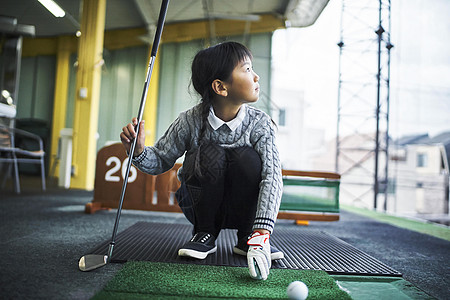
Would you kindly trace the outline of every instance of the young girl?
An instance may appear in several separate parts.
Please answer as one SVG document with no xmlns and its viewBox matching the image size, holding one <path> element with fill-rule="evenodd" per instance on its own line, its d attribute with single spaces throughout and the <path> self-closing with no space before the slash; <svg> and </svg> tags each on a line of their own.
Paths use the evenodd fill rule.
<svg viewBox="0 0 450 300">
<path fill-rule="evenodd" d="M 259 77 L 253 70 L 251 52 L 244 46 L 235 42 L 225 42 L 198 52 L 192 63 L 192 85 L 201 97 L 201 103 L 179 115 L 153 147 L 144 147 L 144 121 L 142 121 L 132 163 L 143 172 L 154 175 L 162 173 L 172 168 L 176 160 L 184 154 L 185 158 L 178 175 L 182 185 L 176 194 L 176 198 L 187 219 L 194 225 L 193 236 L 179 251 L 178 255 L 202 259 L 217 249 L 215 242 L 221 230 L 226 228 L 237 229 L 238 243 L 233 249 L 233 253 L 247 256 L 251 278 L 266 279 L 271 265 L 271 260 L 283 258 L 283 253 L 270 246 L 269 239 L 273 230 L 279 207 L 282 191 L 282 178 L 278 151 L 275 144 L 275 131 L 271 118 L 265 113 L 246 104 L 256 102 L 259 97 Z M 134 117 L 132 122 L 123 128 L 120 138 L 127 151 L 130 152 L 131 142 L 136 137 L 135 128 L 137 121 Z"/>
</svg>

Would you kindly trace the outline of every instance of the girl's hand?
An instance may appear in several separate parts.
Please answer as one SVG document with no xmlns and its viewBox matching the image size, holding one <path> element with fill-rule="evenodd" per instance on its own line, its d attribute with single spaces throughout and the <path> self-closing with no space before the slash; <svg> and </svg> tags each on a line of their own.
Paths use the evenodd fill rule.
<svg viewBox="0 0 450 300">
<path fill-rule="evenodd" d="M 135 129 L 137 125 L 137 119 L 135 116 L 132 120 L 132 122 L 123 127 L 120 137 L 121 141 L 125 148 L 127 152 L 128 153 L 129 153 L 133 139 L 136 138 L 136 133 Z M 145 134 L 144 125 L 145 121 L 143 119 L 140 124 L 139 133 L 138 139 L 137 140 L 135 150 L 133 155 L 134 157 L 138 156 L 144 151 L 145 143 Z"/>
<path fill-rule="evenodd" d="M 254 231 L 247 243 L 249 247 L 247 254 L 248 265 L 250 276 L 254 279 L 261 280 L 266 280 L 269 274 L 271 266 L 271 251 L 269 239 L 270 239 L 270 233 L 263 233 L 258 231 Z"/>
</svg>

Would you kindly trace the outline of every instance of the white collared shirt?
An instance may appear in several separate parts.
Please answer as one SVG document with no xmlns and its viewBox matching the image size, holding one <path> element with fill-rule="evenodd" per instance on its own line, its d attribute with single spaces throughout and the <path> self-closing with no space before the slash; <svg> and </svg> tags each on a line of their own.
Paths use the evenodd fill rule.
<svg viewBox="0 0 450 300">
<path fill-rule="evenodd" d="M 219 118 L 215 115 L 214 110 L 212 106 L 210 108 L 210 112 L 208 117 L 208 121 L 211 126 L 214 130 L 216 130 L 222 126 L 224 124 L 226 124 L 229 128 L 232 131 L 236 130 L 242 122 L 244 120 L 246 113 L 245 114 L 246 109 L 245 104 L 243 104 L 235 118 L 227 122 L 224 121 Z"/>
</svg>

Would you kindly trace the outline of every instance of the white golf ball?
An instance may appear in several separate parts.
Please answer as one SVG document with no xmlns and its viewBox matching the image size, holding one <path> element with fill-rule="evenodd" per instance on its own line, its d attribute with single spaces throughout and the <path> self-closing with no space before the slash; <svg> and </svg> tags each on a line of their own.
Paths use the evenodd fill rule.
<svg viewBox="0 0 450 300">
<path fill-rule="evenodd" d="M 305 300 L 308 296 L 308 288 L 305 283 L 304 283 L 300 281 L 295 281 L 290 283 L 287 289 L 287 294 L 289 298 L 289 299 L 298 300 Z"/>
</svg>

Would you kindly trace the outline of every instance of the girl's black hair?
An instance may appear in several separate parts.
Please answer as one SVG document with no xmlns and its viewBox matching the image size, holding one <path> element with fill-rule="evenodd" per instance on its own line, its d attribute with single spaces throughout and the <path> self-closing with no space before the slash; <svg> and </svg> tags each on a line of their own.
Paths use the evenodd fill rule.
<svg viewBox="0 0 450 300">
<path fill-rule="evenodd" d="M 194 58 L 191 69 L 192 73 L 191 78 L 192 85 L 196 91 L 201 96 L 202 124 L 198 139 L 199 146 L 200 145 L 205 134 L 210 107 L 214 92 L 212 88 L 212 82 L 217 79 L 224 81 L 228 81 L 230 78 L 233 70 L 239 63 L 247 58 L 252 59 L 253 57 L 249 49 L 240 43 L 234 42 L 225 42 L 199 51 Z"/>
</svg>

